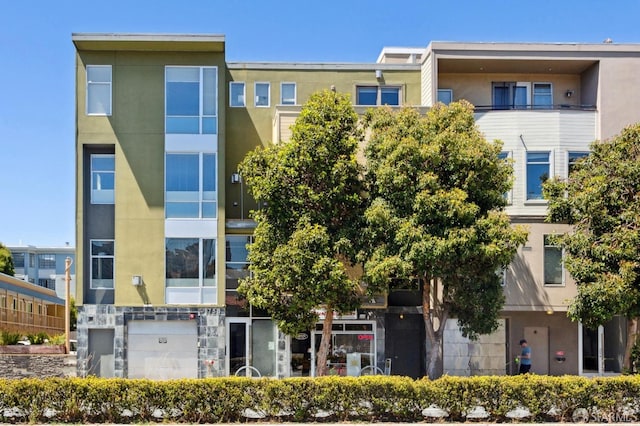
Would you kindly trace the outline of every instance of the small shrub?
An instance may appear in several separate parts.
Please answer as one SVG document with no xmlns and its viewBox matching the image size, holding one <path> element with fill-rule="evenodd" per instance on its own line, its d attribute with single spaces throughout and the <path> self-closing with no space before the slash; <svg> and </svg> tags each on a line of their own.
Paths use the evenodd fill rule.
<svg viewBox="0 0 640 426">
<path fill-rule="evenodd" d="M 3 345 L 16 345 L 22 338 L 22 334 L 18 332 L 14 332 L 5 330 L 2 330 L 0 334 L 1 339 Z"/>
<path fill-rule="evenodd" d="M 38 332 L 40 333 L 33 334 L 29 334 L 28 333 L 27 338 L 31 344 L 43 344 L 48 341 L 48 334 L 44 332 Z"/>
</svg>

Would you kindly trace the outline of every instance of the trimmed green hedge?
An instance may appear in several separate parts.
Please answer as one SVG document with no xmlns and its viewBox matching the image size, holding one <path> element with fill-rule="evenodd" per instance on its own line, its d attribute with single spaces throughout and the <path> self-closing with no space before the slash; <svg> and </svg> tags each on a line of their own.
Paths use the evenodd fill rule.
<svg viewBox="0 0 640 426">
<path fill-rule="evenodd" d="M 590 379 L 572 376 L 557 377 L 525 375 L 519 376 L 446 377 L 433 381 L 390 376 L 338 377 L 276 379 L 220 378 L 163 381 L 89 378 L 0 380 L 0 421 L 16 423 L 135 423 L 165 421 L 180 423 L 207 423 L 259 421 L 297 422 L 348 421 L 385 422 L 464 421 L 479 413 L 482 420 L 496 422 L 516 421 L 524 422 L 587 420 L 602 422 L 638 421 L 640 417 L 640 376 Z M 443 418 L 424 416 L 439 411 Z"/>
</svg>

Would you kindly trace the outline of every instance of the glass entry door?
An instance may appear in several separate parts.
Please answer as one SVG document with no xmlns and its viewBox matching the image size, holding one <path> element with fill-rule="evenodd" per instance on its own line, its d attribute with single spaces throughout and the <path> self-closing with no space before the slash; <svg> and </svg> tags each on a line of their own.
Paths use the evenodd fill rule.
<svg viewBox="0 0 640 426">
<path fill-rule="evenodd" d="M 266 376 L 271 377 L 276 377 L 276 363 L 277 331 L 273 322 L 269 319 L 231 318 L 227 318 L 226 361 L 228 375 L 234 375 L 254 377 Z"/>
<path fill-rule="evenodd" d="M 599 326 L 597 329 L 589 329 L 585 327 L 580 323 L 578 328 L 581 356 L 580 355 L 579 373 L 583 375 L 596 375 L 619 374 L 622 372 L 626 342 L 626 321 L 624 317 L 617 316 L 603 326 Z"/>
</svg>

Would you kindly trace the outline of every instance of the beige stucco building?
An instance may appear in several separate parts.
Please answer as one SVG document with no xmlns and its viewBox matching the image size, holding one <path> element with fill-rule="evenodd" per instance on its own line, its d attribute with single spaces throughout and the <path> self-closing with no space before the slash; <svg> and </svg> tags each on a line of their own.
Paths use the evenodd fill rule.
<svg viewBox="0 0 640 426">
<path fill-rule="evenodd" d="M 311 92 L 330 88 L 350 94 L 358 111 L 377 105 L 430 107 L 439 101 L 470 100 L 476 107 L 476 120 L 485 137 L 504 141 L 504 156 L 513 160 L 515 179 L 507 210 L 515 222 L 529 225 L 530 239 L 505 274 L 506 303 L 499 331 L 474 343 L 461 338 L 454 322 L 447 325 L 444 370 L 452 374 L 513 373 L 518 340 L 525 336 L 534 346 L 534 372 L 553 374 L 588 374 L 620 371 L 621 342 L 623 324 L 619 320 L 598 330 L 585 330 L 565 317 L 568 303 L 576 287 L 562 267 L 561 251 L 544 236 L 567 231 L 566 226 L 543 223 L 547 208 L 540 191 L 541 178 L 567 175 L 571 163 L 588 152 L 590 141 L 611 137 L 627 124 L 638 121 L 638 72 L 640 47 L 629 45 L 448 43 L 434 42 L 425 48 L 384 48 L 375 63 L 304 63 L 226 62 L 224 35 L 73 34 L 76 56 L 77 255 L 76 259 L 79 375 L 162 378 L 222 376 L 248 372 L 275 377 L 311 375 L 320 328 L 293 337 L 280 333 L 268 316 L 236 297 L 237 280 L 247 274 L 246 246 L 254 228 L 248 212 L 259 207 L 248 195 L 236 168 L 247 152 L 255 147 L 288 140 L 290 127 Z M 333 346 L 346 348 L 337 354 L 334 367 L 339 374 L 357 375 L 367 365 L 416 378 L 424 374 L 423 328 L 414 292 L 393 291 L 386 297 L 336 321 Z M 556 361 L 555 352 L 565 352 L 565 362 Z"/>
</svg>

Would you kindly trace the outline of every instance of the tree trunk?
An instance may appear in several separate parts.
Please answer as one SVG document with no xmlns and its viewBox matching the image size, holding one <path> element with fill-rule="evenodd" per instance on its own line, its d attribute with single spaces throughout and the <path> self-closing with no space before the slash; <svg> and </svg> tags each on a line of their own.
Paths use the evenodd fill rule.
<svg viewBox="0 0 640 426">
<path fill-rule="evenodd" d="M 636 340 L 638 329 L 637 331 L 638 323 L 638 317 L 627 320 L 627 331 L 626 344 L 624 358 L 624 366 L 629 372 L 633 372 L 633 362 L 631 359 L 631 352 Z"/>
<path fill-rule="evenodd" d="M 432 288 L 430 279 L 425 278 L 423 284 L 422 301 L 423 317 L 425 328 L 426 339 L 425 340 L 427 375 L 431 379 L 436 379 L 442 375 L 441 369 L 442 359 L 442 339 L 444 328 L 444 324 L 447 319 L 447 311 L 444 309 L 439 310 L 439 316 L 436 317 L 436 311 L 432 310 L 430 301 Z M 434 327 L 434 321 L 437 318 L 439 323 L 437 331 Z M 434 298 L 438 296 L 434 290 Z"/>
<path fill-rule="evenodd" d="M 322 376 L 327 375 L 328 370 L 327 361 L 330 348 L 332 331 L 333 317 L 333 309 L 331 306 L 327 306 L 326 311 L 325 318 L 323 322 L 323 328 L 320 346 L 317 356 L 316 376 Z"/>
</svg>

